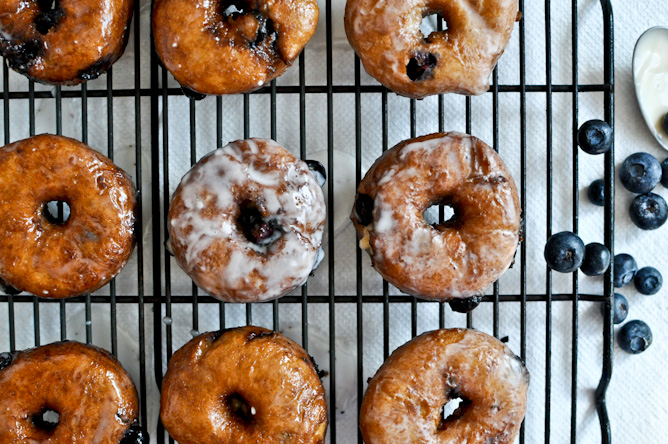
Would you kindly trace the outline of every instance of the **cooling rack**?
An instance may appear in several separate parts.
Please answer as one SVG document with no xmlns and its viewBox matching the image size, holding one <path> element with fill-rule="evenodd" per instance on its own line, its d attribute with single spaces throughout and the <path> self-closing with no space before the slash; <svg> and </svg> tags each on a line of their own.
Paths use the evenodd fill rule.
<svg viewBox="0 0 668 444">
<path fill-rule="evenodd" d="M 328 213 L 332 219 L 335 209 L 335 159 L 340 115 L 336 113 L 337 97 L 354 97 L 354 126 L 344 131 L 354 132 L 355 177 L 358 183 L 364 172 L 365 132 L 370 128 L 363 111 L 370 99 L 380 107 L 380 122 L 371 122 L 381 132 L 379 152 L 388 149 L 394 141 L 390 115 L 399 102 L 409 109 L 405 116 L 412 137 L 419 135 L 420 107 L 429 106 L 438 119 L 438 131 L 447 130 L 450 104 L 443 95 L 428 104 L 398 97 L 366 77 L 357 58 L 349 51 L 350 62 L 354 64 L 354 83 L 339 82 L 335 76 L 332 0 L 327 0 L 320 13 L 324 16 L 324 45 L 320 48 L 307 47 L 292 70 L 294 83 L 276 81 L 253 93 L 233 98 L 209 97 L 201 102 L 186 98 L 157 60 L 149 34 L 150 4 L 135 2 L 132 36 L 122 73 L 118 64 L 102 78 L 79 87 L 50 89 L 25 80 L 25 87 L 10 88 L 10 70 L 3 64 L 3 133 L 5 145 L 39 131 L 44 106 L 54 111 L 51 133 L 65 134 L 63 125 L 76 127 L 76 137 L 104 152 L 115 161 L 122 150 L 138 190 L 137 225 L 142 235 L 130 267 L 110 284 L 94 294 L 60 301 L 42 299 L 26 294 L 0 296 L 7 314 L 7 324 L 0 337 L 10 350 L 44 344 L 49 337 L 44 330 L 56 317 L 60 340 L 72 339 L 71 307 L 83 307 L 83 340 L 94 343 L 95 331 L 106 330 L 109 334 L 108 348 L 116 355 L 123 352 L 125 335 L 137 344 L 136 381 L 141 401 L 140 421 L 148 428 L 155 443 L 173 442 L 155 418 L 151 387 L 160 385 L 167 361 L 184 340 L 173 321 L 187 312 L 189 333 L 256 322 L 277 330 L 289 330 L 311 354 L 319 347 L 326 360 L 318 363 L 329 372 L 325 382 L 331 412 L 328 442 L 349 442 L 341 402 L 350 383 L 354 386 L 352 411 L 359 408 L 367 379 L 398 344 L 393 332 L 408 323 L 411 337 L 423 330 L 420 323 L 425 307 L 436 311 L 439 328 L 451 325 L 448 305 L 423 301 L 395 292 L 386 282 L 368 286 L 367 265 L 360 249 L 355 249 L 353 267 L 336 260 L 339 241 L 354 244 L 354 238 L 342 238 L 328 223 L 326 249 L 327 258 L 317 273 L 324 285 L 307 285 L 280 300 L 262 304 L 225 304 L 203 294 L 192 284 L 187 292 L 174 282 L 182 278 L 164 243 L 170 194 L 181 176 L 170 161 L 176 154 L 188 156 L 191 164 L 213 147 L 202 147 L 197 142 L 203 131 L 210 132 L 218 147 L 228 142 L 228 101 L 235 99 L 239 137 L 256 136 L 255 98 L 262 97 L 269 137 L 276 138 L 283 124 L 281 99 L 285 97 L 293 104 L 291 119 L 296 123 L 298 152 L 303 159 L 309 156 L 310 100 L 321 98 L 326 126 L 327 171 Z M 581 84 L 578 80 L 578 1 L 564 2 L 571 8 L 571 82 L 553 83 L 552 66 L 559 62 L 552 55 L 551 1 L 545 0 L 541 34 L 546 38 L 544 83 L 527 82 L 525 48 L 530 37 L 523 17 L 517 26 L 519 61 L 518 82 L 500 83 L 498 71 L 494 70 L 488 101 L 483 103 L 492 119 L 491 145 L 498 151 L 500 147 L 499 131 L 506 117 L 498 104 L 505 95 L 517 98 L 519 118 L 519 145 L 504 148 L 503 156 L 519 156 L 520 173 L 516 176 L 524 218 L 533 218 L 527 207 L 529 177 L 544 174 L 547 181 L 545 239 L 552 233 L 554 189 L 552 180 L 563 171 L 553 171 L 553 101 L 562 96 L 570 97 L 573 129 L 579 127 L 579 102 L 584 94 L 602 95 L 601 115 L 614 125 L 613 18 L 610 0 L 601 0 L 602 41 L 601 82 Z M 584 301 L 605 305 L 599 387 L 592 402 L 599 415 L 602 442 L 611 443 L 610 425 L 604 396 L 612 373 L 611 269 L 605 276 L 600 294 L 581 292 L 577 273 L 573 274 L 571 291 L 554 291 L 552 273 L 545 269 L 545 292 L 528 291 L 527 278 L 533 269 L 528 260 L 527 242 L 522 241 L 517 252 L 519 286 L 504 292 L 497 281 L 479 309 L 465 316 L 465 326 L 474 327 L 489 321 L 493 335 L 502 337 L 501 308 L 505 303 L 518 306 L 519 355 L 527 360 L 527 308 L 535 303 L 545 307 L 544 330 L 545 339 L 544 372 L 531 375 L 544 380 L 543 406 L 545 443 L 552 439 L 553 338 L 564 332 L 553 330 L 553 308 L 560 304 L 571 304 L 570 335 L 570 442 L 578 443 L 578 392 L 579 302 Z M 546 102 L 546 162 L 540 172 L 528 168 L 527 103 L 537 96 Z M 604 156 L 606 198 L 603 221 L 604 243 L 613 252 L 614 222 L 614 149 Z M 310 81 L 307 64 L 312 53 L 319 53 L 326 69 L 325 82 Z M 579 156 L 574 130 L 568 155 L 572 156 L 572 193 L 577 196 L 580 186 L 578 175 Z M 475 100 L 468 97 L 457 103 L 467 132 L 471 133 Z M 343 348 L 336 338 L 345 333 L 336 320 L 354 318 L 354 342 Z M 174 143 L 174 119 L 187 120 L 189 144 Z M 107 140 L 89 140 L 89 125 L 100 121 Z M 578 233 L 580 212 L 577 197 L 572 200 L 572 230 Z M 340 290 L 337 280 L 352 277 L 356 283 L 352 292 Z M 17 342 L 17 333 L 32 328 L 33 344 Z M 379 344 L 367 342 L 370 327 L 381 332 Z M 376 346 L 379 359 L 370 365 L 364 357 Z M 187 113 L 175 115 L 169 111 L 186 100 Z M 27 135 L 14 130 L 17 120 L 27 121 Z M 103 321 L 93 315 L 100 306 L 106 309 Z M 354 375 L 354 382 L 337 378 L 337 373 Z M 395 307 L 404 307 L 409 317 L 398 316 Z M 218 324 L 200 322 L 203 315 L 210 321 L 212 313 Z M 204 116 L 216 123 L 201 128 Z M 557 418 L 563 428 L 567 419 L 562 412 Z M 526 436 L 524 425 L 518 441 L 524 444 Z M 437 215 L 442 221 L 446 215 L 441 207 Z M 520 11 L 525 14 L 525 2 L 520 0 Z"/>
</svg>

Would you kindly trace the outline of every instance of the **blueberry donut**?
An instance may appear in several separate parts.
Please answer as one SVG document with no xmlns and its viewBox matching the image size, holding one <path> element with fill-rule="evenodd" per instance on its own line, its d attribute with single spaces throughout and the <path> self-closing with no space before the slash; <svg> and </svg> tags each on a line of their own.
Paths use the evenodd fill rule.
<svg viewBox="0 0 668 444">
<path fill-rule="evenodd" d="M 386 0 L 347 0 L 345 15 L 345 30 L 350 43 L 360 58 L 367 72 L 385 86 L 401 95 L 413 98 L 423 98 L 430 95 L 453 92 L 470 95 L 482 94 L 489 89 L 489 76 L 510 39 L 514 24 L 519 17 L 517 0 L 488 0 L 484 1 L 462 0 Z M 434 31 L 425 37 L 420 28 L 423 17 L 437 13 L 447 21 L 447 30 Z"/>
<path fill-rule="evenodd" d="M 62 298 L 90 293 L 101 287 L 114 277 L 128 261 L 135 244 L 134 224 L 135 194 L 134 188 L 128 176 L 107 158 L 84 144 L 63 136 L 39 135 L 0 148 L 0 225 L 0 278 L 13 287 L 41 297 Z M 48 202 L 64 202 L 69 206 L 70 214 L 66 221 L 55 219 L 48 210 Z"/>
<path fill-rule="evenodd" d="M 529 374 L 521 360 L 503 343 L 491 336 L 475 330 L 449 329 L 424 333 L 395 350 L 370 381 L 362 403 L 360 414 L 360 427 L 365 444 L 414 443 L 429 444 L 452 443 L 483 444 L 510 444 L 514 442 L 526 412 L 527 393 L 529 385 Z M 444 407 L 451 401 L 460 399 L 459 407 L 448 417 L 444 419 Z"/>
<path fill-rule="evenodd" d="M 325 220 L 325 201 L 318 182 L 305 163 L 272 140 L 248 139 L 233 142 L 210 153 L 198 162 L 183 178 L 173 196 L 170 207 L 168 229 L 174 255 L 179 265 L 199 287 L 217 298 L 232 302 L 256 302 L 279 298 L 305 282 L 318 260 Z"/>
<path fill-rule="evenodd" d="M 96 0 L 0 0 L 0 51 L 11 68 L 37 82 L 58 85 L 73 85 L 96 78 L 106 71 L 123 53 L 128 39 L 130 22 L 133 10 L 133 0 L 111 0 L 104 2 Z"/>
<path fill-rule="evenodd" d="M 359 246 L 370 254 L 374 268 L 387 280 L 402 291 L 425 299 L 448 300 L 479 297 L 511 265 L 519 240 L 520 214 L 519 198 L 515 184 L 505 164 L 495 151 L 477 138 L 462 133 L 438 133 L 404 141 L 384 153 L 373 165 L 360 183 L 351 217 L 360 239 Z M 424 212 L 434 204 L 450 205 L 455 215 L 445 223 L 429 224 L 424 217 Z"/>
<path fill-rule="evenodd" d="M 173 355 L 162 383 L 160 418 L 171 437 L 182 444 L 258 443 L 269 444 L 323 444 L 327 426 L 327 407 L 324 389 L 310 357 L 299 345 L 278 333 L 258 327 L 248 326 L 219 332 L 206 333 L 195 337 Z"/>
<path fill-rule="evenodd" d="M 149 444 L 148 434 L 137 424 L 139 404 L 136 389 L 129 375 L 110 353 L 97 347 L 69 341 L 56 343 L 12 354 L 6 353 L 0 354 L 0 392 L 7 395 L 0 397 L 0 443 L 94 444 Z"/>
<path fill-rule="evenodd" d="M 293 63 L 315 31 L 319 12 L 316 0 L 155 0 L 153 12 L 153 34 L 156 51 L 164 66 L 182 86 L 199 93 L 217 95 L 249 92 L 259 88 L 282 74 Z"/>
</svg>

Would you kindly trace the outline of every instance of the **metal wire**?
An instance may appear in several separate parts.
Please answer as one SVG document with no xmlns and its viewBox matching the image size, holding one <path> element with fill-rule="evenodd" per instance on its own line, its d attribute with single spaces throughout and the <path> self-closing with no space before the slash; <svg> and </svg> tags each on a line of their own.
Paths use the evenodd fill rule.
<svg viewBox="0 0 668 444">
<path fill-rule="evenodd" d="M 153 365 L 152 375 L 159 387 L 163 376 L 163 368 L 174 352 L 171 318 L 174 304 L 191 305 L 193 333 L 199 330 L 200 309 L 218 309 L 220 329 L 226 328 L 226 304 L 206 295 L 201 295 L 193 284 L 191 294 L 173 294 L 171 261 L 164 245 L 171 184 L 177 178 L 170 174 L 169 108 L 171 100 L 182 95 L 181 89 L 167 87 L 169 75 L 159 64 L 151 40 L 149 88 L 141 84 L 141 20 L 134 20 L 134 88 L 114 88 L 112 69 L 106 75 L 106 89 L 89 89 L 87 85 L 67 90 L 37 91 L 31 80 L 26 91 L 9 91 L 9 69 L 4 63 L 2 84 L 4 143 L 11 143 L 10 118 L 14 101 L 28 100 L 29 135 L 36 134 L 35 100 L 53 99 L 56 134 L 62 134 L 62 99 L 81 98 L 81 141 L 88 142 L 88 100 L 98 98 L 106 102 L 107 156 L 114 160 L 114 104 L 116 98 L 134 98 L 135 176 L 137 187 L 137 228 L 143 233 L 142 208 L 145 196 L 151 195 L 152 234 L 150 254 L 145 257 L 144 242 L 138 242 L 136 256 L 137 263 L 136 294 L 118 294 L 116 282 L 111 281 L 107 295 L 98 293 L 59 301 L 39 298 L 29 295 L 0 295 L 0 302 L 7 304 L 9 349 L 16 350 L 16 306 L 20 304 L 32 307 L 35 345 L 41 345 L 40 309 L 55 303 L 59 306 L 60 338 L 68 339 L 67 311 L 71 304 L 85 304 L 85 341 L 92 343 L 94 329 L 110 328 L 112 354 L 118 355 L 118 305 L 135 306 L 138 317 L 136 336 L 139 342 L 139 393 L 141 402 L 140 419 L 144 425 L 147 421 L 147 366 Z M 546 94 L 547 207 L 545 236 L 552 234 L 552 119 L 554 94 L 572 95 L 573 231 L 577 233 L 579 227 L 577 127 L 580 94 L 603 93 L 605 119 L 614 127 L 614 33 L 612 7 L 609 0 L 601 0 L 603 14 L 604 78 L 600 84 L 580 84 L 578 77 L 578 0 L 571 0 L 572 84 L 552 84 L 551 1 L 545 0 L 545 84 L 526 84 L 526 30 L 524 20 L 519 22 L 519 84 L 499 84 L 498 69 L 494 70 L 490 92 L 492 96 L 493 148 L 499 152 L 499 101 L 502 94 L 516 94 L 519 98 L 520 124 L 520 174 L 518 178 L 522 215 L 527 216 L 527 94 Z M 382 357 L 389 357 L 391 334 L 391 305 L 410 304 L 410 330 L 413 337 L 417 334 L 419 307 L 426 303 L 438 307 L 439 327 L 446 326 L 446 304 L 423 301 L 409 296 L 390 296 L 389 285 L 383 280 L 381 294 L 365 294 L 363 285 L 362 252 L 356 248 L 356 286 L 354 295 L 337 294 L 334 242 L 329 242 L 327 254 L 327 294 L 310 295 L 306 284 L 299 295 L 292 295 L 270 303 L 273 329 L 281 329 L 280 308 L 285 304 L 297 304 L 301 309 L 301 344 L 309 351 L 309 307 L 326 307 L 328 311 L 330 408 L 334 413 L 337 399 L 336 350 L 337 307 L 354 306 L 356 318 L 356 389 L 358 410 L 364 393 L 364 341 L 365 305 L 382 305 Z M 308 119 L 306 104 L 309 95 L 326 94 L 328 175 L 334 178 L 334 99 L 336 94 L 353 94 L 355 102 L 355 179 L 361 181 L 363 148 L 362 101 L 367 96 L 379 97 L 381 110 L 382 151 L 389 149 L 389 119 L 388 90 L 379 85 L 362 85 L 362 71 L 359 59 L 354 57 L 354 85 L 335 85 L 333 77 L 332 0 L 327 0 L 325 8 L 327 78 L 325 85 L 308 85 L 306 79 L 306 56 L 301 54 L 298 61 L 299 84 L 292 86 L 277 85 L 275 81 L 268 87 L 243 96 L 243 136 L 252 136 L 251 97 L 269 94 L 270 128 L 272 139 L 277 137 L 277 97 L 295 95 L 299 101 L 299 152 L 302 159 L 306 158 Z M 520 259 L 520 286 L 516 293 L 502 290 L 497 281 L 491 295 L 483 298 L 483 303 L 493 304 L 493 334 L 499 338 L 501 303 L 520 302 L 520 358 L 527 359 L 527 303 L 545 304 L 545 444 L 551 439 L 552 339 L 552 309 L 555 302 L 572 303 L 570 443 L 577 443 L 578 309 L 580 301 L 602 301 L 600 295 L 580 293 L 577 273 L 573 273 L 571 293 L 553 293 L 551 271 L 546 271 L 545 294 L 528 294 L 527 289 L 527 244 L 522 240 L 518 252 Z M 601 381 L 596 392 L 596 406 L 600 420 L 603 443 L 611 443 L 610 422 L 606 408 L 605 394 L 612 374 L 612 263 L 604 282 L 606 315 Z M 605 155 L 605 244 L 614 256 L 614 149 Z M 150 132 L 150 173 L 152 180 L 150 189 L 142 189 L 142 130 Z M 190 164 L 197 162 L 197 101 L 189 99 Z M 223 103 L 228 98 L 216 97 L 215 101 L 216 139 L 218 147 L 223 145 Z M 107 304 L 110 311 L 109 325 L 93 325 L 93 307 Z M 408 118 L 411 138 L 417 135 L 417 101 L 411 100 Z M 438 96 L 438 125 L 440 132 L 446 129 L 445 96 Z M 465 100 L 466 132 L 472 133 L 472 101 L 469 96 Z M 153 312 L 153 338 L 145 338 L 146 310 L 149 306 Z M 142 103 L 147 99 L 150 104 L 150 128 L 142 128 Z M 333 217 L 335 196 L 333 181 L 328 179 L 328 213 Z M 262 304 L 248 304 L 245 308 L 245 321 L 250 324 Z M 333 412 L 330 416 L 329 439 L 337 443 L 337 417 Z M 151 261 L 152 273 L 149 295 L 144 280 L 144 260 Z M 155 432 L 158 442 L 173 442 L 160 424 Z M 335 239 L 334 224 L 328 224 L 328 239 Z M 466 318 L 467 326 L 474 326 L 475 316 L 470 312 Z M 140 15 L 139 2 L 135 2 L 134 18 Z M 524 424 L 520 433 L 520 444 L 525 442 Z M 524 0 L 519 0 L 520 13 L 524 13 Z M 444 210 L 439 208 L 439 220 L 444 221 Z M 443 29 L 440 19 L 437 30 Z"/>
</svg>

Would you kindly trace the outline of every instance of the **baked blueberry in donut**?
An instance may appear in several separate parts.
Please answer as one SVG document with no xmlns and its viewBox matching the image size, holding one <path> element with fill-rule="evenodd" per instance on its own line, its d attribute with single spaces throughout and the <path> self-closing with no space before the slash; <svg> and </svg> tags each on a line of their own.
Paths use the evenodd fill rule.
<svg viewBox="0 0 668 444">
<path fill-rule="evenodd" d="M 178 264 L 198 286 L 210 294 L 225 301 L 248 302 L 271 300 L 282 296 L 303 284 L 322 258 L 319 254 L 325 220 L 325 202 L 319 183 L 306 164 L 272 140 L 248 139 L 233 142 L 212 152 L 199 161 L 183 178 L 170 203 L 168 229 L 173 252 Z"/>
<path fill-rule="evenodd" d="M 93 0 L 0 0 L 0 52 L 11 68 L 38 82 L 57 85 L 73 85 L 99 77 L 123 54 L 129 34 L 129 25 L 133 10 L 133 0 L 116 0 L 104 2 Z"/>
<path fill-rule="evenodd" d="M 488 287 L 508 269 L 512 262 L 519 241 L 520 215 L 519 197 L 512 176 L 497 153 L 477 138 L 462 133 L 437 133 L 402 142 L 386 152 L 374 163 L 360 183 L 351 217 L 358 234 L 360 247 L 370 254 L 374 268 L 389 282 L 404 292 L 423 298 L 450 301 L 455 311 L 468 312 L 477 305 Z M 453 217 L 442 223 L 431 224 L 424 219 L 424 212 L 434 204 L 448 204 L 454 211 Z"/>
<path fill-rule="evenodd" d="M 196 93 L 218 95 L 250 92 L 261 87 L 282 74 L 293 62 L 314 33 L 318 20 L 317 0 L 155 0 L 152 25 L 156 51 L 164 66 L 182 86 Z"/>
<path fill-rule="evenodd" d="M 366 71 L 383 85 L 401 95 L 413 98 L 423 98 L 429 95 L 452 92 L 470 95 L 482 94 L 489 89 L 489 76 L 509 41 L 514 23 L 519 17 L 517 0 L 489 0 L 483 1 L 461 0 L 347 0 L 345 15 L 345 29 L 349 42 L 360 58 Z M 434 31 L 425 36 L 421 29 L 422 19 L 431 14 L 439 14 L 447 23 L 447 29 Z"/>
</svg>

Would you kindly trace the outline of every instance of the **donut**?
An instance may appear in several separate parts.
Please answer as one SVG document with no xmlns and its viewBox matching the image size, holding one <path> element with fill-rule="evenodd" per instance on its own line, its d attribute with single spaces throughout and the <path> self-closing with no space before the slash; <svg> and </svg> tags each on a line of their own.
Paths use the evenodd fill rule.
<svg viewBox="0 0 668 444">
<path fill-rule="evenodd" d="M 510 39 L 514 24 L 519 17 L 517 0 L 489 0 L 483 1 L 461 0 L 347 0 L 345 14 L 345 31 L 351 45 L 361 60 L 366 71 L 383 85 L 401 95 L 419 99 L 430 95 L 454 92 L 469 95 L 480 95 L 489 89 L 489 76 Z M 447 22 L 447 29 L 424 36 L 420 28 L 424 16 L 439 13 Z"/>
<path fill-rule="evenodd" d="M 66 137 L 50 135 L 38 135 L 0 148 L 0 225 L 0 278 L 13 287 L 41 297 L 62 298 L 90 293 L 101 287 L 114 277 L 127 262 L 135 245 L 134 222 L 135 196 L 134 188 L 128 176 L 107 158 L 86 145 Z M 63 222 L 50 215 L 46 204 L 55 201 L 67 203 L 70 210 L 69 218 Z"/>
<path fill-rule="evenodd" d="M 276 332 L 259 327 L 247 326 L 223 331 L 206 333 L 193 338 L 172 356 L 162 383 L 160 417 L 169 435 L 181 444 L 257 443 L 270 444 L 323 444 L 327 426 L 327 407 L 324 389 L 310 356 L 296 343 Z"/>
<path fill-rule="evenodd" d="M 96 0 L 0 0 L 0 52 L 11 68 L 37 82 L 56 85 L 74 85 L 100 77 L 123 53 L 127 43 L 133 8 L 133 0 L 111 0 L 104 2 Z"/>
<path fill-rule="evenodd" d="M 479 331 L 462 329 L 443 329 L 422 334 L 395 350 L 370 381 L 362 402 L 360 413 L 360 427 L 365 444 L 415 443 L 428 444 L 451 443 L 484 444 L 510 444 L 514 442 L 526 412 L 527 393 L 529 385 L 529 374 L 521 360 L 504 344 L 493 337 Z M 446 403 L 460 398 L 459 406 L 449 417 L 444 417 Z"/>
<path fill-rule="evenodd" d="M 518 193 L 510 173 L 497 153 L 479 139 L 465 134 L 452 132 L 433 134 L 402 142 L 384 153 L 368 171 L 359 185 L 351 217 L 358 234 L 360 247 L 370 254 L 373 266 L 385 279 L 402 291 L 423 298 L 444 301 L 478 297 L 511 266 L 519 240 L 520 210 Z M 429 225 L 423 214 L 431 205 L 448 204 L 454 212 L 453 218 L 443 223 Z"/>
<path fill-rule="evenodd" d="M 149 443 L 148 434 L 137 424 L 139 404 L 136 390 L 131 378 L 121 365 L 109 352 L 97 347 L 67 340 L 11 354 L 7 353 L 0 354 L 0 392 L 7 395 L 0 397 L 0 443 L 96 444 L 128 444 Z"/>
<path fill-rule="evenodd" d="M 304 283 L 320 258 L 319 254 L 326 214 L 324 198 L 318 182 L 305 163 L 272 140 L 248 139 L 233 142 L 210 153 L 199 161 L 182 179 L 172 198 L 169 210 L 168 231 L 174 255 L 178 264 L 201 289 L 222 300 L 232 302 L 256 302 L 279 298 Z"/>
<path fill-rule="evenodd" d="M 201 94 L 219 95 L 250 92 L 259 88 L 284 73 L 297 57 L 314 33 L 317 25 L 319 12 L 316 0 L 154 0 L 152 25 L 156 51 L 164 66 L 182 86 Z"/>
</svg>

